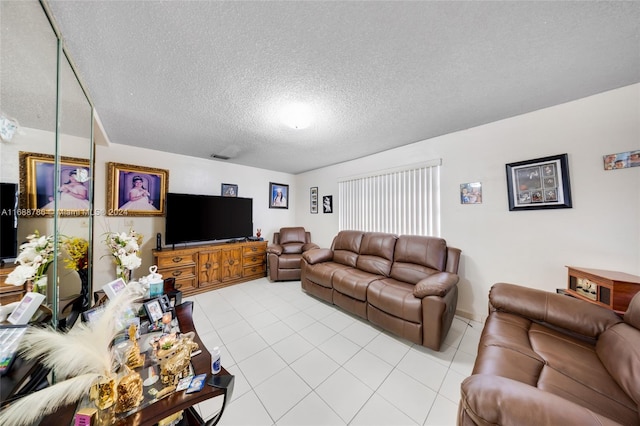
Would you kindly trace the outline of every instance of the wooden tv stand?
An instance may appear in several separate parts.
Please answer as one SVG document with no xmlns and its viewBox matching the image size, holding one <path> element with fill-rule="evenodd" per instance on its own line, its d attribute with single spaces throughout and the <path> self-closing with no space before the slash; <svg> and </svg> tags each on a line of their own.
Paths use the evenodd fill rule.
<svg viewBox="0 0 640 426">
<path fill-rule="evenodd" d="M 154 261 L 158 268 L 158 273 L 162 275 L 164 279 L 173 277 L 176 281 L 174 286 L 186 296 L 197 294 L 266 276 L 266 253 L 267 241 L 246 241 L 244 242 L 206 244 L 173 249 L 153 250 Z"/>
</svg>

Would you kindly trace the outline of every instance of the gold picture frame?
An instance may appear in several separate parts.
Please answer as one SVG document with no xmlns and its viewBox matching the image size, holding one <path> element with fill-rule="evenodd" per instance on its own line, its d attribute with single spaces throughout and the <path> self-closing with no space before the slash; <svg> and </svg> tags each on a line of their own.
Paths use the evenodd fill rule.
<svg viewBox="0 0 640 426">
<path fill-rule="evenodd" d="M 163 169 L 109 162 L 107 166 L 107 215 L 112 216 L 165 216 L 165 203 L 168 185 L 169 172 Z"/>
<path fill-rule="evenodd" d="M 55 189 L 55 179 L 56 167 L 53 155 L 20 151 L 19 155 L 20 179 L 19 212 L 21 217 L 52 217 L 54 213 L 54 198 L 58 196 L 58 212 L 60 216 L 68 217 L 79 216 L 88 216 L 90 207 L 89 195 L 92 172 L 88 159 L 69 157 L 60 157 L 59 166 L 59 187 Z"/>
</svg>

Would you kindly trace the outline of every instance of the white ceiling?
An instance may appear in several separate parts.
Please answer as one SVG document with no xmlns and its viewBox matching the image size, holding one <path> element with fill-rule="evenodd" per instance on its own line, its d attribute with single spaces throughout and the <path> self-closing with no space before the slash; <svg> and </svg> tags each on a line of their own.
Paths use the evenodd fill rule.
<svg viewBox="0 0 640 426">
<path fill-rule="evenodd" d="M 640 2 L 530 2 L 264 1 L 47 1 L 111 142 L 206 158 L 213 153 L 230 157 L 229 162 L 295 174 L 632 84 L 640 81 Z M 307 103 L 314 112 L 312 124 L 305 130 L 290 129 L 279 120 L 279 109 L 290 102 Z"/>
</svg>

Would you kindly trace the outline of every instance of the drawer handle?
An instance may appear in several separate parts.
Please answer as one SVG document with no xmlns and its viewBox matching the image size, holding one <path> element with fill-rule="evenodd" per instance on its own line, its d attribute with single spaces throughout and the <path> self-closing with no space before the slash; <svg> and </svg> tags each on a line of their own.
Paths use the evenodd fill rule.
<svg viewBox="0 0 640 426">
<path fill-rule="evenodd" d="M 171 274 L 175 277 L 177 277 L 181 275 L 182 273 L 182 271 L 175 271 Z"/>
<path fill-rule="evenodd" d="M 229 265 L 233 265 L 234 264 L 234 260 L 232 259 L 229 260 Z"/>
<path fill-rule="evenodd" d="M 205 268 L 208 269 L 212 267 L 212 264 L 208 262 L 206 263 L 205 264 Z"/>
<path fill-rule="evenodd" d="M 254 256 L 254 257 L 251 258 L 251 261 L 255 261 L 259 259 L 259 258 Z"/>
<path fill-rule="evenodd" d="M 182 261 L 183 259 L 182 257 L 176 256 L 178 257 L 174 257 L 172 260 L 173 262 L 178 263 Z"/>
<path fill-rule="evenodd" d="M 257 247 L 251 247 L 251 250 L 255 252 L 256 250 L 257 252 Z"/>
<path fill-rule="evenodd" d="M 256 272 L 257 270 L 254 266 L 251 270 L 252 272 Z"/>
</svg>

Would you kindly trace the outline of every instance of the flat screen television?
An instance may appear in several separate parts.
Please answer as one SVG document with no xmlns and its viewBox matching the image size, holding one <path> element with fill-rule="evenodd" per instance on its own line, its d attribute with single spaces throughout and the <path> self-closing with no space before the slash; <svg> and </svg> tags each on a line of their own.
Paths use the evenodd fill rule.
<svg viewBox="0 0 640 426">
<path fill-rule="evenodd" d="M 252 205 L 254 201 L 250 198 L 228 197 L 172 193 L 168 193 L 166 201 L 166 215 L 165 244 L 174 244 L 246 238 L 253 235 Z"/>
<path fill-rule="evenodd" d="M 13 259 L 17 257 L 17 226 L 18 188 L 18 184 L 10 183 L 0 183 L 0 259 Z"/>
</svg>

